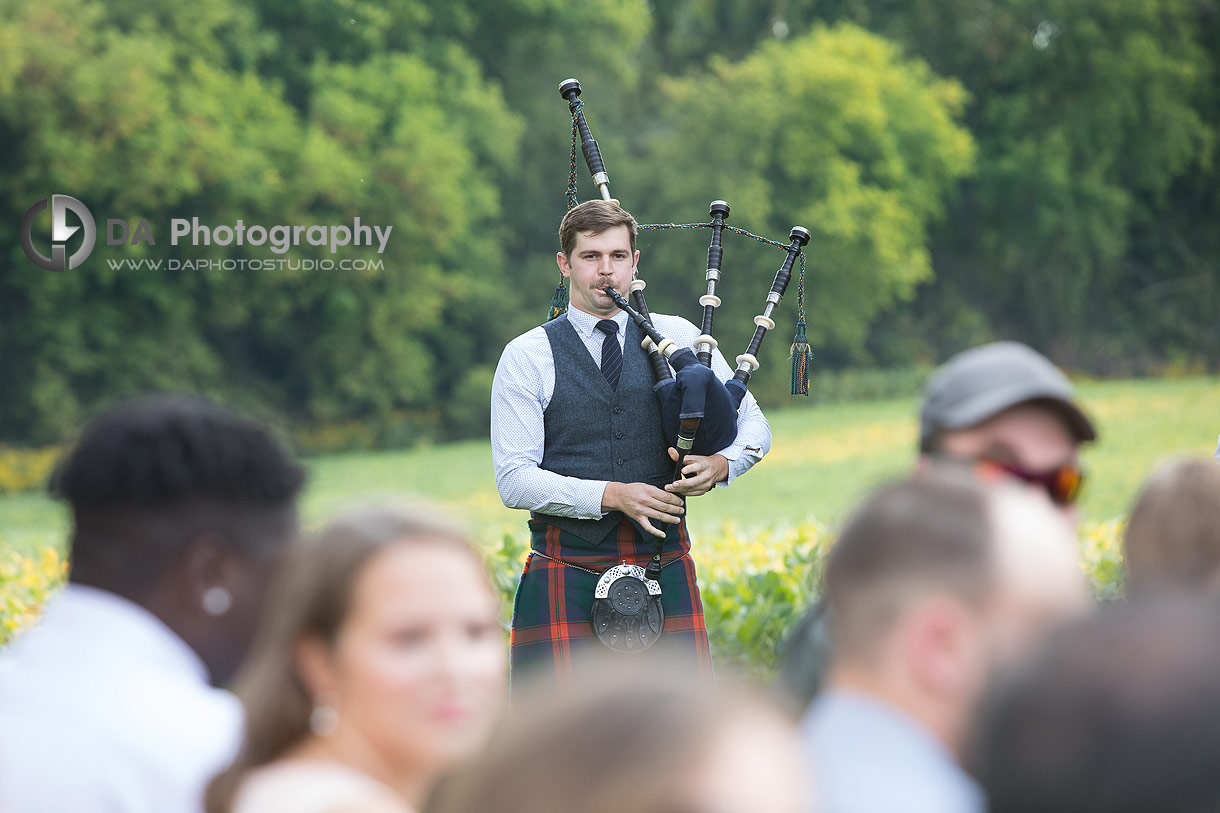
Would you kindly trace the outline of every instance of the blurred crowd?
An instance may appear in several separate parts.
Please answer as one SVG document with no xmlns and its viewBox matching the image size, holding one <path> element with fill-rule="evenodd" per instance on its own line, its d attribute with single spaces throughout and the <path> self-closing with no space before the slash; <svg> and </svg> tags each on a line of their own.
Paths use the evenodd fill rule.
<svg viewBox="0 0 1220 813">
<path fill-rule="evenodd" d="M 1126 597 L 1101 608 L 1092 599 L 1078 558 L 1075 503 L 1085 480 L 1077 452 L 1098 435 L 1062 373 L 1029 347 L 1004 341 L 966 350 L 938 369 L 927 383 L 920 414 L 920 446 L 907 476 L 876 488 L 851 514 L 830 552 L 814 603 L 788 637 L 776 686 L 705 675 L 667 657 L 663 642 L 639 655 L 579 649 L 572 686 L 531 690 L 530 674 L 514 674 L 512 704 L 501 606 L 467 529 L 432 510 L 371 506 L 346 511 L 315 534 L 301 533 L 296 505 L 306 472 L 267 427 L 201 398 L 161 396 L 123 403 L 89 423 L 56 472 L 52 490 L 71 510 L 70 578 L 37 625 L 0 653 L 0 810 L 258 813 L 641 811 L 647 813 L 922 811 L 1167 812 L 1220 810 L 1220 501 L 1220 467 L 1208 460 L 1174 460 L 1151 472 L 1129 515 L 1124 540 Z"/>
</svg>

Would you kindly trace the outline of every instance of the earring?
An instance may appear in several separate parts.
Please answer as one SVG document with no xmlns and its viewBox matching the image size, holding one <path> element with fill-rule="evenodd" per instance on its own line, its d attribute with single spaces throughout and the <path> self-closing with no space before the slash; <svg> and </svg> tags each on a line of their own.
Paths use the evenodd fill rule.
<svg viewBox="0 0 1220 813">
<path fill-rule="evenodd" d="M 338 711 L 333 707 L 324 703 L 318 703 L 313 709 L 309 718 L 309 727 L 315 735 L 322 737 L 332 734 L 337 728 L 339 721 Z"/>
<path fill-rule="evenodd" d="M 207 614 L 216 617 L 223 616 L 232 607 L 232 596 L 229 590 L 220 586 L 213 586 L 205 591 L 202 597 L 202 607 Z"/>
</svg>

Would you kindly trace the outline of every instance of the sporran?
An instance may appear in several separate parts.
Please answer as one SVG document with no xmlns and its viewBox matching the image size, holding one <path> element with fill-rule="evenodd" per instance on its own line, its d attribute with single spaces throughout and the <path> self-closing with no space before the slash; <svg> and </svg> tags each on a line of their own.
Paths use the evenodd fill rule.
<svg viewBox="0 0 1220 813">
<path fill-rule="evenodd" d="M 644 568 L 624 562 L 603 572 L 595 588 L 591 618 L 594 631 L 601 642 L 611 650 L 627 653 L 641 652 L 653 645 L 661 635 L 664 625 L 664 613 L 661 600 L 660 582 L 646 577 Z"/>
</svg>

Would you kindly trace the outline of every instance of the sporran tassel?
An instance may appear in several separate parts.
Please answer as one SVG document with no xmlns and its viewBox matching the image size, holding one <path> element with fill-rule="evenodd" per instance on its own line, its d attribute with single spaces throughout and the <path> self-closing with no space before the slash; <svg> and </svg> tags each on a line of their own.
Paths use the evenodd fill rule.
<svg viewBox="0 0 1220 813">
<path fill-rule="evenodd" d="M 802 318 L 797 324 L 797 331 L 790 349 L 792 364 L 791 395 L 809 395 L 809 362 L 812 358 L 813 354 L 806 336 L 806 325 Z"/>
<path fill-rule="evenodd" d="M 568 308 L 569 298 L 567 289 L 562 280 L 557 285 L 552 297 L 546 321 L 552 320 L 565 313 Z"/>
<path fill-rule="evenodd" d="M 805 260 L 803 252 L 800 259 L 797 295 L 797 331 L 790 349 L 790 357 L 792 361 L 791 394 L 809 396 L 809 363 L 814 355 L 806 336 L 805 307 L 804 296 Z"/>
</svg>

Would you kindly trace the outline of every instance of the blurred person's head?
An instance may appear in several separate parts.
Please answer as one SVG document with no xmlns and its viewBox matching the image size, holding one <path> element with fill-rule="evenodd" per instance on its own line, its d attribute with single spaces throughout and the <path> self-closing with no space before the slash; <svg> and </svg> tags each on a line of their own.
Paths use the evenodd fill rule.
<svg viewBox="0 0 1220 813">
<path fill-rule="evenodd" d="M 926 385 L 920 415 L 920 452 L 923 457 L 948 457 L 989 463 L 1007 475 L 1039 486 L 1068 511 L 1079 489 L 1081 479 L 1076 450 L 1081 443 L 1097 439 L 1095 428 L 1073 400 L 1073 386 L 1049 360 L 1025 345 L 1013 342 L 996 342 L 960 352 L 935 371 Z"/>
<path fill-rule="evenodd" d="M 267 428 L 198 397 L 161 396 L 138 399 L 118 406 L 90 422 L 55 474 L 53 494 L 71 504 L 73 523 L 70 551 L 70 582 L 110 591 L 147 608 L 198 653 L 218 686 L 230 678 L 247 652 L 269 579 L 282 549 L 297 533 L 296 498 L 305 474 Z"/>
<path fill-rule="evenodd" d="M 1200 460 L 1181 460 L 1159 466 L 1144 484 L 1129 518 L 1124 537 L 1124 556 L 1127 568 L 1127 591 L 1133 595 L 1157 589 L 1188 590 L 1220 592 L 1220 468 L 1212 462 Z"/>
<path fill-rule="evenodd" d="M 991 813 L 1198 813 L 1220 810 L 1220 671 L 1220 611 L 1213 601 L 1181 597 L 1114 605 L 1053 635 L 1038 656 L 997 686 L 986 703 L 969 762 L 989 795 Z"/>
<path fill-rule="evenodd" d="M 832 650 L 827 686 L 866 693 L 906 712 L 955 753 L 986 682 L 996 672 L 1017 661 L 1049 626 L 1089 606 L 1071 530 L 1047 500 L 1030 490 L 1002 483 L 987 486 L 957 472 L 934 471 L 882 487 L 867 499 L 848 522 L 828 557 L 822 589 Z"/>
<path fill-rule="evenodd" d="M 585 662 L 573 687 L 565 691 L 529 692 L 479 756 L 444 780 L 425 809 L 429 813 L 472 813 L 495 810 L 499 813 L 615 813 L 626 809 L 637 813 L 791 813 L 809 811 L 807 770 L 802 762 L 794 728 L 777 710 L 745 692 L 709 684 L 691 671 L 661 661 L 605 656 Z"/>
<path fill-rule="evenodd" d="M 246 741 L 239 759 L 208 788 L 208 810 L 227 811 L 244 777 L 254 769 L 281 758 L 299 757 L 334 761 L 368 774 L 417 804 L 439 772 L 481 747 L 506 695 L 506 652 L 497 599 L 478 553 L 462 531 L 433 515 L 382 508 L 367 508 L 350 512 L 295 549 L 275 584 L 267 614 L 237 689 L 247 711 Z"/>
</svg>

